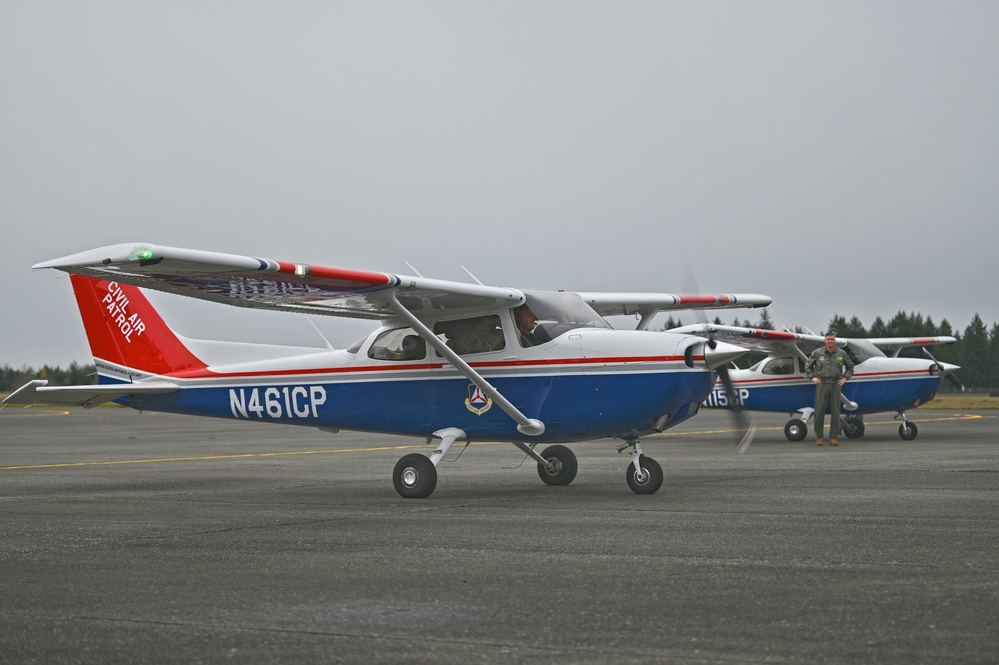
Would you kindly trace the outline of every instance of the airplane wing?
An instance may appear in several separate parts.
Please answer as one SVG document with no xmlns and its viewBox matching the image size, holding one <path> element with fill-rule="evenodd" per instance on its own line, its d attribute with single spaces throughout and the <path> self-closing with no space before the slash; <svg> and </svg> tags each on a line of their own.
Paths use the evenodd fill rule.
<svg viewBox="0 0 999 665">
<path fill-rule="evenodd" d="M 758 294 L 690 294 L 648 293 L 576 292 L 581 298 L 602 316 L 639 314 L 645 317 L 661 311 L 674 310 L 751 308 L 766 307 L 772 303 L 772 298 Z"/>
<path fill-rule="evenodd" d="M 949 344 L 956 343 L 957 339 L 951 336 L 937 336 L 933 337 L 903 337 L 881 338 L 868 338 L 867 341 L 873 344 L 884 352 L 890 356 L 897 355 L 900 350 L 904 348 L 917 347 L 925 347 L 940 344 Z"/>
<path fill-rule="evenodd" d="M 393 296 L 414 315 L 444 309 L 516 306 L 524 302 L 525 295 L 517 289 L 489 286 L 283 261 L 141 243 L 131 243 L 104 247 L 37 264 L 32 269 L 49 268 L 191 297 L 243 307 L 368 319 L 382 319 L 395 315 L 388 304 Z"/>
<path fill-rule="evenodd" d="M 686 333 L 728 342 L 756 351 L 773 355 L 785 353 L 796 354 L 794 346 L 806 355 L 824 344 L 824 336 L 789 332 L 710 324 L 696 324 L 672 329 L 672 332 Z M 910 347 L 924 347 L 939 344 L 948 344 L 957 342 L 956 338 L 949 336 L 930 337 L 853 338 L 838 338 L 840 342 L 871 343 L 887 355 L 897 355 L 900 349 Z"/>
<path fill-rule="evenodd" d="M 671 329 L 670 332 L 690 334 L 730 343 L 759 352 L 770 354 L 785 353 L 796 356 L 795 347 L 807 353 L 823 344 L 825 339 L 820 336 L 789 332 L 711 324 L 695 324 Z"/>
<path fill-rule="evenodd" d="M 163 394 L 177 391 L 180 386 L 167 382 L 143 383 L 133 384 L 129 383 L 102 385 L 74 386 L 61 386 L 47 387 L 47 380 L 32 380 L 5 398 L 2 404 L 35 405 L 39 404 L 61 406 L 81 406 L 89 408 L 126 396 L 138 394 Z"/>
</svg>

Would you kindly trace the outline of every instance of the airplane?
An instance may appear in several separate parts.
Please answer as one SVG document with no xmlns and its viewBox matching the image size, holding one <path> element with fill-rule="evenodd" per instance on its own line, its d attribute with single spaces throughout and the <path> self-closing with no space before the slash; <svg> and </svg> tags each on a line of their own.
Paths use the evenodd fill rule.
<svg viewBox="0 0 999 665">
<path fill-rule="evenodd" d="M 960 366 L 937 361 L 928 349 L 933 345 L 955 343 L 957 338 L 949 336 L 930 337 L 837 338 L 837 346 L 845 349 L 855 364 L 854 375 L 842 388 L 841 430 L 850 438 L 860 438 L 865 434 L 864 414 L 895 411 L 895 419 L 901 421 L 898 432 L 903 440 L 914 440 L 918 432 L 918 427 L 907 419 L 906 411 L 933 400 L 945 377 L 962 391 L 963 387 L 954 373 Z M 766 358 L 747 369 L 730 369 L 727 376 L 728 388 L 720 379 L 702 406 L 753 411 L 790 413 L 792 418 L 785 424 L 784 433 L 789 441 L 802 441 L 807 435 L 807 424 L 814 416 L 815 385 L 804 375 L 805 363 L 810 352 L 824 345 L 824 336 L 811 334 L 701 323 L 669 329 L 672 334 L 690 334 L 737 345 L 767 354 Z M 929 359 L 900 357 L 898 352 L 909 347 L 921 347 Z"/>
<path fill-rule="evenodd" d="M 35 379 L 5 398 L 5 404 L 48 404 L 94 406 L 110 401 L 133 409 L 315 427 L 327 432 L 349 430 L 421 437 L 437 445 L 429 456 L 414 452 L 401 458 L 393 470 L 393 487 L 404 498 L 427 498 L 437 486 L 437 466 L 454 442 L 510 442 L 537 463 L 539 477 L 548 485 L 568 485 L 575 477 L 579 464 L 566 442 L 609 438 L 622 440 L 617 451 L 630 454 L 626 483 L 636 494 L 654 494 L 664 481 L 661 466 L 641 451 L 640 438 L 672 427 L 694 416 L 721 371 L 748 350 L 731 344 L 708 344 L 700 337 L 647 330 L 649 321 L 661 310 L 766 307 L 772 298 L 758 294 L 585 293 L 525 290 L 353 269 L 282 261 L 143 243 L 127 243 L 103 247 L 36 264 L 33 269 L 51 268 L 69 273 L 98 374 L 98 385 L 56 387 Z M 346 349 L 299 347 L 189 339 L 173 332 L 140 289 L 149 289 L 248 308 L 365 319 L 381 322 L 377 329 Z M 615 330 L 604 316 L 640 315 L 638 330 Z M 530 329 L 520 330 L 516 321 L 530 321 Z"/>
</svg>

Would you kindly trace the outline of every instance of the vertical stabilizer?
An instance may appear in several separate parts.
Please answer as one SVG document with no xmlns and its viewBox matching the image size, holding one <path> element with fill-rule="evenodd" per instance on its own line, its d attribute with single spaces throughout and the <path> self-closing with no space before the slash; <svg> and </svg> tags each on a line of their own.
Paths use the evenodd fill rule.
<svg viewBox="0 0 999 665">
<path fill-rule="evenodd" d="M 71 274 L 72 283 L 80 312 L 94 359 L 146 373 L 166 375 L 207 369 L 206 364 L 194 355 L 168 326 L 139 288 L 107 280 Z"/>
</svg>

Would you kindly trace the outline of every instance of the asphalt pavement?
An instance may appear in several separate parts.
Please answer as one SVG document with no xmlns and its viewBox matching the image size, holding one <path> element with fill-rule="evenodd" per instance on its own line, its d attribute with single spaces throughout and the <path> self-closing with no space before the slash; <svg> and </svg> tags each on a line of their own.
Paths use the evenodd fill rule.
<svg viewBox="0 0 999 665">
<path fill-rule="evenodd" d="M 532 462 L 510 444 L 455 445 L 441 465 L 436 493 L 424 500 L 403 500 L 393 489 L 390 473 L 402 454 L 431 450 L 421 440 L 109 409 L 7 409 L 0 411 L 0 663 L 615 663 L 997 663 L 999 644 L 999 412 L 913 411 L 920 436 L 904 443 L 891 416 L 869 416 L 865 437 L 833 448 L 785 441 L 781 415 L 756 417 L 760 429 L 748 453 L 736 454 L 736 436 L 724 412 L 706 411 L 671 432 L 643 440 L 643 449 L 665 469 L 665 484 L 656 495 L 635 495 L 625 483 L 626 460 L 609 440 L 574 444 L 580 471 L 571 486 L 543 485 Z"/>
</svg>

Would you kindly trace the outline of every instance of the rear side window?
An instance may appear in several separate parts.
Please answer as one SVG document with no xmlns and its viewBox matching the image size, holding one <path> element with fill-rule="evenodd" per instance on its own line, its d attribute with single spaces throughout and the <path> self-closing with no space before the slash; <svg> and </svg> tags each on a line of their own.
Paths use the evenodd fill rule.
<svg viewBox="0 0 999 665">
<path fill-rule="evenodd" d="M 411 327 L 388 330 L 380 334 L 369 348 L 368 355 L 371 359 L 382 360 L 417 360 L 426 358 L 426 343 Z"/>
</svg>

